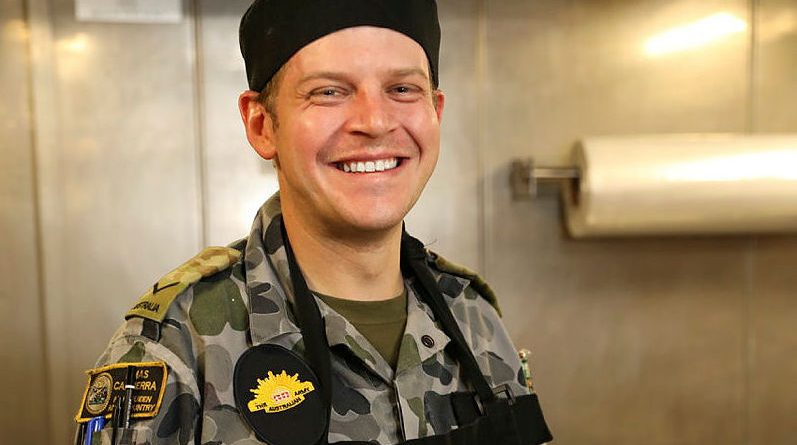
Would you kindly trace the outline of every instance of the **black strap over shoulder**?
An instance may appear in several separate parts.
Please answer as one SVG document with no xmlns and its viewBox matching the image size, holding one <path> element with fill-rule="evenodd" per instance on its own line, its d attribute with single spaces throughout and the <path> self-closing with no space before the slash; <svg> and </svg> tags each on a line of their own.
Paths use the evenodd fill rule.
<svg viewBox="0 0 797 445">
<path fill-rule="evenodd" d="M 426 254 L 422 243 L 404 231 L 402 235 L 401 248 L 401 263 L 406 272 L 410 272 L 419 280 L 421 297 L 429 304 L 435 316 L 442 325 L 446 333 L 452 338 L 455 357 L 457 358 L 462 366 L 468 380 L 474 388 L 482 404 L 486 407 L 497 399 L 479 368 L 475 358 L 448 306 L 434 278 L 426 265 Z"/>
<path fill-rule="evenodd" d="M 326 408 L 326 418 L 329 419 L 331 411 L 331 363 L 329 347 L 325 332 L 324 323 L 317 304 L 308 287 L 297 262 L 284 226 L 283 221 L 279 221 L 289 266 L 291 279 L 294 291 L 296 309 L 295 313 L 305 346 L 305 355 L 311 367 L 319 379 L 322 400 Z M 326 445 L 328 434 L 323 434 L 318 445 Z M 327 431 L 329 427 L 327 419 Z"/>
<path fill-rule="evenodd" d="M 541 444 L 553 439 L 545 422 L 536 393 L 519 397 L 501 398 L 497 397 L 479 368 L 478 364 L 439 288 L 426 263 L 426 253 L 422 243 L 403 231 L 401 247 L 401 266 L 419 280 L 421 296 L 430 306 L 435 316 L 452 339 L 454 356 L 459 362 L 468 381 L 473 386 L 484 409 L 484 415 L 443 435 L 438 435 L 406 441 L 402 445 L 472 445 L 495 444 L 508 445 Z"/>
</svg>

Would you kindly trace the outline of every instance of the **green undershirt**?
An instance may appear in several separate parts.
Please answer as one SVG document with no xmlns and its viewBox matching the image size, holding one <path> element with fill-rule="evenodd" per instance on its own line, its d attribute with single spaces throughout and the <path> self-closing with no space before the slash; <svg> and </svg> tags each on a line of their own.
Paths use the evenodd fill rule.
<svg viewBox="0 0 797 445">
<path fill-rule="evenodd" d="M 400 346 L 406 324 L 407 314 L 407 293 L 406 288 L 401 295 L 387 300 L 373 301 L 357 301 L 333 297 L 315 292 L 316 295 L 335 311 L 348 320 L 375 348 L 390 365 L 395 370 Z"/>
</svg>

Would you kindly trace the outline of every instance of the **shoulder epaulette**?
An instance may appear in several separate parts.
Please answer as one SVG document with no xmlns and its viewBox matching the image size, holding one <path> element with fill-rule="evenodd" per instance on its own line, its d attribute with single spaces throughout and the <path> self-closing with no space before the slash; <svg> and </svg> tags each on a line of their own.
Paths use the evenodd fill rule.
<svg viewBox="0 0 797 445">
<path fill-rule="evenodd" d="M 126 319 L 137 316 L 152 320 L 159 323 L 163 321 L 169 307 L 175 298 L 183 292 L 190 286 L 204 278 L 215 274 L 228 268 L 240 258 L 241 254 L 238 250 L 228 247 L 208 247 L 191 259 L 167 274 L 155 283 L 151 289 L 141 297 L 135 306 L 125 315 Z"/>
<path fill-rule="evenodd" d="M 483 278 L 482 278 L 475 272 L 465 267 L 449 261 L 433 251 L 429 251 L 429 253 L 434 265 L 439 271 L 444 272 L 470 280 L 470 286 L 496 309 L 499 315 L 501 315 L 501 311 L 497 301 L 496 294 Z"/>
</svg>

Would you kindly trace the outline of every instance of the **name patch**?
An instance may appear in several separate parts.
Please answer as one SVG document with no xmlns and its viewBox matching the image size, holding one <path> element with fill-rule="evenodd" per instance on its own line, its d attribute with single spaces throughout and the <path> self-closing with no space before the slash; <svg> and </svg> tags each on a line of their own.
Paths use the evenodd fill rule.
<svg viewBox="0 0 797 445">
<path fill-rule="evenodd" d="M 119 363 L 87 371 L 88 380 L 80 408 L 75 418 L 77 422 L 88 422 L 92 417 L 102 416 L 110 420 L 115 400 L 125 395 L 125 383 L 129 366 L 134 366 L 134 388 L 132 392 L 131 418 L 137 419 L 154 417 L 160 409 L 167 377 L 167 371 L 164 363 L 156 362 L 144 363 Z"/>
</svg>

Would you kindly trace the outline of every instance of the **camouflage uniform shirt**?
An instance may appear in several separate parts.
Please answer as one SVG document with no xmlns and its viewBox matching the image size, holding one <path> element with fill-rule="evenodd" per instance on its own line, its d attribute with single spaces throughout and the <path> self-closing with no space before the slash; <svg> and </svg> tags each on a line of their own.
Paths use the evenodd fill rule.
<svg viewBox="0 0 797 445">
<path fill-rule="evenodd" d="M 120 362 L 165 362 L 169 374 L 162 405 L 155 418 L 136 420 L 127 435 L 134 444 L 260 444 L 239 413 L 234 402 L 232 375 L 237 359 L 251 346 L 266 343 L 277 344 L 302 354 L 301 335 L 291 313 L 292 290 L 279 224 L 270 224 L 279 211 L 279 199 L 276 195 L 259 210 L 249 237 L 231 246 L 238 250 L 217 248 L 193 259 L 194 270 L 205 268 L 202 279 L 190 278 L 169 305 L 163 320 L 157 323 L 144 317 L 132 316 L 120 327 L 99 359 L 97 367 Z M 417 297 L 412 279 L 404 280 L 408 293 L 408 315 L 395 372 L 373 346 L 345 319 L 317 298 L 331 352 L 333 395 L 328 439 L 330 443 L 346 440 L 371 441 L 387 444 L 448 432 L 457 426 L 448 394 L 471 389 L 461 377 L 458 363 L 444 350 L 450 340 L 437 323 L 429 307 Z M 435 267 L 436 255 L 429 253 L 429 265 L 485 376 L 493 386 L 508 384 L 516 395 L 528 394 L 517 354 L 494 308 L 474 290 L 473 282 L 463 276 L 442 272 Z M 110 443 L 110 428 L 105 426 L 101 443 Z"/>
</svg>

